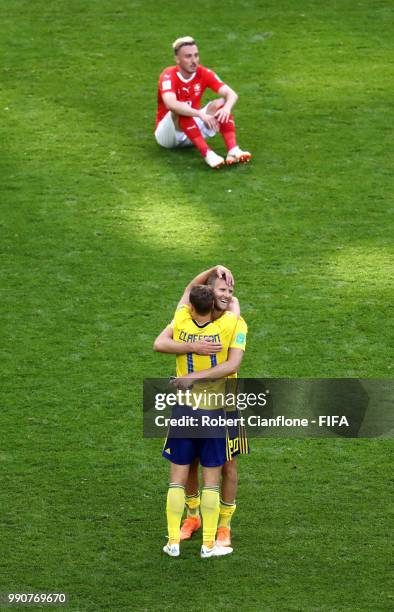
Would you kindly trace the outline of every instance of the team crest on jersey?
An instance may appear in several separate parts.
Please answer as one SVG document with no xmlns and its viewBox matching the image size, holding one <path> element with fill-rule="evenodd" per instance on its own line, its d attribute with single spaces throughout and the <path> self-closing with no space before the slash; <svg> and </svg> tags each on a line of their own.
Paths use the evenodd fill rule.
<svg viewBox="0 0 394 612">
<path fill-rule="evenodd" d="M 196 94 L 200 93 L 201 89 L 201 85 L 198 83 L 194 85 L 194 91 Z"/>
</svg>

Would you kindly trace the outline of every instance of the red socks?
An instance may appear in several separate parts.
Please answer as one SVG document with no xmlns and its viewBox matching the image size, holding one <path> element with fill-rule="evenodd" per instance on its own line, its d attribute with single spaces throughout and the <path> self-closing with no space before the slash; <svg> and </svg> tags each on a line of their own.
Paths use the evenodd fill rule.
<svg viewBox="0 0 394 612">
<path fill-rule="evenodd" d="M 193 117 L 179 116 L 179 125 L 183 131 L 193 144 L 200 152 L 204 159 L 209 149 Z"/>
<path fill-rule="evenodd" d="M 206 143 L 193 117 L 179 116 L 179 126 L 193 144 L 200 152 L 204 158 L 210 149 Z M 229 120 L 225 123 L 220 123 L 219 125 L 221 133 L 228 151 L 237 146 L 234 120 L 232 115 L 230 114 Z"/>
<path fill-rule="evenodd" d="M 233 147 L 237 146 L 234 119 L 231 113 L 229 119 L 226 123 L 219 123 L 220 131 L 224 140 L 227 150 L 230 151 Z"/>
</svg>

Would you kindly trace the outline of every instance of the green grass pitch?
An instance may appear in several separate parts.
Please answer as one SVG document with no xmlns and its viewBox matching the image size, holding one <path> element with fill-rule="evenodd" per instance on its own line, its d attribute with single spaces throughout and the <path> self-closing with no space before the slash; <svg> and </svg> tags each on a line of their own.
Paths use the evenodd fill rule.
<svg viewBox="0 0 394 612">
<path fill-rule="evenodd" d="M 142 439 L 141 414 L 142 378 L 173 374 L 173 358 L 152 353 L 153 339 L 169 320 L 184 285 L 200 270 L 221 262 L 232 269 L 250 336 L 241 374 L 252 377 L 392 377 L 393 351 L 393 148 L 393 6 L 391 0 L 277 0 L 228 1 L 224 3 L 122 0 L 3 0 L 0 6 L 1 76 L 0 132 L 1 266 L 1 521 L 0 591 L 67 591 L 70 595 L 69 611 L 243 610 L 327 612 L 391 610 L 388 540 L 392 531 L 391 440 L 255 440 L 251 455 L 240 460 L 239 508 L 233 521 L 236 555 L 207 564 L 198 559 L 199 541 L 186 543 L 180 560 L 165 559 L 161 552 L 166 530 L 164 512 L 168 465 L 161 457 L 161 441 Z M 165 152 L 153 140 L 157 79 L 161 70 L 172 62 L 170 42 L 191 33 L 199 43 L 202 63 L 212 68 L 240 94 L 235 113 L 240 145 L 255 155 L 252 164 L 211 172 L 194 150 Z M 224 153 L 220 139 L 214 149 Z"/>
</svg>

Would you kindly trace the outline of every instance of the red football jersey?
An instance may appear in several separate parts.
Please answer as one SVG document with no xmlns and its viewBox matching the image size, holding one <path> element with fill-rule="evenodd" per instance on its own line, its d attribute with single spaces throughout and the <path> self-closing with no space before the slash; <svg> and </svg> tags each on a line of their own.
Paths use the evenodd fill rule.
<svg viewBox="0 0 394 612">
<path fill-rule="evenodd" d="M 195 73 L 187 79 L 182 76 L 177 66 L 172 66 L 165 69 L 160 75 L 158 89 L 158 109 L 156 119 L 156 127 L 168 111 L 162 99 L 162 93 L 171 92 L 175 93 L 177 100 L 188 104 L 193 108 L 200 109 L 201 99 L 205 90 L 210 87 L 216 93 L 224 84 L 218 76 L 212 71 L 199 64 Z"/>
</svg>

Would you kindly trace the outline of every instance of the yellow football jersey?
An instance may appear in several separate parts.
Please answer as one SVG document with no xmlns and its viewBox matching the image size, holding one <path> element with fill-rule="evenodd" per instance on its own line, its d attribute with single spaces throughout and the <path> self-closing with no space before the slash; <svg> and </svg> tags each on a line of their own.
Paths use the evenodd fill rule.
<svg viewBox="0 0 394 612">
<path fill-rule="evenodd" d="M 176 312 L 173 320 L 171 324 L 173 331 L 173 339 L 178 342 L 187 342 L 192 343 L 203 339 L 222 344 L 222 350 L 214 355 L 208 356 L 191 353 L 176 356 L 176 376 L 184 376 L 193 372 L 208 369 L 227 360 L 228 350 L 231 347 L 240 348 L 244 349 L 246 340 L 246 325 L 243 319 L 238 319 L 234 313 L 227 311 L 218 319 L 201 325 L 192 319 L 189 305 L 182 305 Z"/>
<path fill-rule="evenodd" d="M 231 340 L 229 348 L 238 348 L 245 351 L 246 347 L 246 338 L 248 329 L 245 320 L 241 317 L 239 317 Z M 228 376 L 228 378 L 237 378 L 237 372 Z"/>
</svg>

